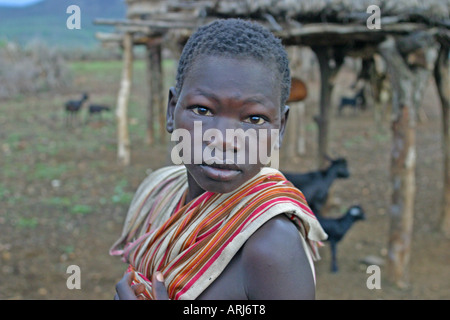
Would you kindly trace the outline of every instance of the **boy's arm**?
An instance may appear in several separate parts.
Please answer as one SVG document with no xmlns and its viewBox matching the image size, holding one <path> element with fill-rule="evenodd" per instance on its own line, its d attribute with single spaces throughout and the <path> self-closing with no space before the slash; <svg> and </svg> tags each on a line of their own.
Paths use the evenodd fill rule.
<svg viewBox="0 0 450 320">
<path fill-rule="evenodd" d="M 249 299 L 315 299 L 315 285 L 311 268 L 304 248 L 300 238 L 301 236 L 293 223 L 285 215 L 280 215 L 268 221 L 248 239 L 243 249 L 243 264 L 246 294 Z"/>
</svg>

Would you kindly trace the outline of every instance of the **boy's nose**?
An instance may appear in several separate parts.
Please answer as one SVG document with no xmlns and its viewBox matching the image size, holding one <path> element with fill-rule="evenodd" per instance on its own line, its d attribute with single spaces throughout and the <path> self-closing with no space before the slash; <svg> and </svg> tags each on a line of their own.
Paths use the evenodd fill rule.
<svg viewBox="0 0 450 320">
<path fill-rule="evenodd" d="M 206 140 L 205 141 L 209 148 L 214 148 L 221 152 L 231 151 L 235 153 L 241 148 L 240 144 L 233 134 L 231 134 L 225 130 L 220 130 L 216 128 L 212 128 L 205 132 Z"/>
<path fill-rule="evenodd" d="M 209 128 L 209 129 L 205 131 L 207 143 L 209 147 L 225 152 L 238 152 L 241 148 L 239 139 L 236 139 L 235 134 L 236 130 L 240 128 L 240 123 L 234 119 L 224 117 L 216 122 L 213 128 Z"/>
</svg>

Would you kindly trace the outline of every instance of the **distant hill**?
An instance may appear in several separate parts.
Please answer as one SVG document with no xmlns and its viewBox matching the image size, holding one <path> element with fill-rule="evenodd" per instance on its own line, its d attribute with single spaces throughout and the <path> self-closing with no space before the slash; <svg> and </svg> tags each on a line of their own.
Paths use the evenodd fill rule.
<svg viewBox="0 0 450 320">
<path fill-rule="evenodd" d="M 91 22 L 96 18 L 124 18 L 126 14 L 126 6 L 123 0 L 45 0 L 30 6 L 17 8 L 7 7 L 0 7 L 0 41 L 5 40 L 13 41 L 23 44 L 37 38 L 42 40 L 52 46 L 68 48 L 72 47 L 91 48 L 100 45 L 95 38 L 95 32 L 113 30 L 109 27 L 95 25 Z M 69 30 L 66 26 L 66 22 L 70 15 L 66 13 L 67 7 L 71 5 L 79 5 L 81 13 L 81 29 Z"/>
</svg>

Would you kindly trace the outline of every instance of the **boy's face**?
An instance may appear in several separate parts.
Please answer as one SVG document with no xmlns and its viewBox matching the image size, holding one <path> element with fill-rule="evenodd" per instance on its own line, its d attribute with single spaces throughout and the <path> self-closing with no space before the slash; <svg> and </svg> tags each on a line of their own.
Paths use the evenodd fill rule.
<svg viewBox="0 0 450 320">
<path fill-rule="evenodd" d="M 267 149 L 269 154 L 272 142 L 270 135 L 271 130 L 278 130 L 281 141 L 287 117 L 287 110 L 283 111 L 280 107 L 281 87 L 272 68 L 254 60 L 208 56 L 195 61 L 188 73 L 177 99 L 172 88 L 169 97 L 167 117 L 167 128 L 170 134 L 177 129 L 187 130 L 191 137 L 191 163 L 186 165 L 190 192 L 198 195 L 205 191 L 224 193 L 231 192 L 258 173 L 263 165 L 258 157 L 250 159 L 250 153 L 254 153 L 255 143 L 259 154 L 260 149 Z M 235 133 L 244 132 L 256 133 L 256 140 L 249 138 L 241 140 L 230 137 L 230 130 Z M 245 161 L 236 161 L 238 154 L 246 154 Z M 215 159 L 223 159 L 222 164 L 211 164 Z M 226 164 L 231 155 L 234 155 L 233 164 Z M 200 133 L 201 137 L 194 136 Z"/>
</svg>

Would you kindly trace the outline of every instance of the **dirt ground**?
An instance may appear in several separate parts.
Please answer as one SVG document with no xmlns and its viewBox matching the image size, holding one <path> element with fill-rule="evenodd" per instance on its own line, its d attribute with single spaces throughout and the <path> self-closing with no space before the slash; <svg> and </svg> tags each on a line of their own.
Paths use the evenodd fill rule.
<svg viewBox="0 0 450 320">
<path fill-rule="evenodd" d="M 120 278 L 125 266 L 118 258 L 109 256 L 108 250 L 120 233 L 129 197 L 150 168 L 154 169 L 164 165 L 167 159 L 166 146 L 146 146 L 143 138 L 132 142 L 132 165 L 125 169 L 116 164 L 114 125 L 113 117 L 86 125 L 90 129 L 74 128 L 70 130 L 71 140 L 66 137 L 68 133 L 64 126 L 52 123 L 62 121 L 58 99 L 62 101 L 68 95 L 58 96 L 47 93 L 36 97 L 23 98 L 22 105 L 34 107 L 47 100 L 51 112 L 43 115 L 31 107 L 31 117 L 21 117 L 19 107 L 0 118 L 0 138 L 5 139 L 20 128 L 36 125 L 46 128 L 53 138 L 67 144 L 98 139 L 103 145 L 69 148 L 61 146 L 52 153 L 26 152 L 37 144 L 44 144 L 47 151 L 52 145 L 39 139 L 39 131 L 23 135 L 18 139 L 2 146 L 0 164 L 5 170 L 2 174 L 0 220 L 0 299 L 111 299 L 114 294 L 114 286 Z M 375 126 L 371 109 L 354 114 L 348 110 L 340 117 L 333 115 L 330 156 L 345 156 L 348 160 L 351 173 L 350 179 L 335 181 L 332 202 L 327 215 L 334 216 L 341 214 L 352 204 L 360 204 L 366 212 L 367 220 L 355 224 L 338 247 L 339 273 L 330 274 L 330 255 L 327 243 L 321 250 L 322 259 L 316 263 L 317 287 L 317 298 L 322 300 L 371 299 L 450 299 L 450 239 L 443 237 L 437 230 L 439 219 L 443 183 L 440 120 L 440 106 L 435 92 L 434 83 L 430 82 L 424 101 L 424 109 L 429 119 L 417 125 L 417 190 L 415 209 L 414 231 L 409 272 L 409 286 L 401 289 L 389 283 L 385 277 L 389 227 L 390 182 L 389 177 L 390 133 L 387 121 L 380 132 Z M 281 169 L 304 172 L 315 169 L 316 141 L 317 132 L 312 120 L 317 102 L 315 84 L 311 84 L 310 97 L 307 101 L 307 154 L 297 159 L 282 159 Z M 381 274 L 381 289 L 367 288 L 367 256 L 379 259 Z M 34 173 L 42 161 L 58 166 L 66 163 L 66 170 L 50 179 L 41 178 Z M 78 265 L 81 271 L 81 289 L 68 290 L 66 283 L 69 276 L 66 269 L 71 265 Z M 113 195 L 126 197 L 119 201 L 110 201 Z M 10 167 L 16 162 L 16 172 Z M 125 177 L 128 184 L 120 184 Z"/>
</svg>

